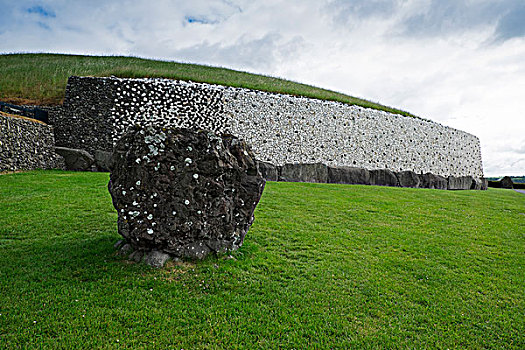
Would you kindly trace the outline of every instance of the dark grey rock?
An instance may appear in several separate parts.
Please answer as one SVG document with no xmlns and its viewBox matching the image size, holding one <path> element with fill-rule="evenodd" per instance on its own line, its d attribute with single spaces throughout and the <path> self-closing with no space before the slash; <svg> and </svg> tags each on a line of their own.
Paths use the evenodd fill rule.
<svg viewBox="0 0 525 350">
<path fill-rule="evenodd" d="M 481 179 L 479 178 L 472 178 L 472 181 L 470 189 L 473 190 L 481 190 L 483 184 Z"/>
<path fill-rule="evenodd" d="M 55 147 L 55 152 L 63 157 L 64 157 L 66 168 L 67 170 L 82 171 L 89 171 L 93 170 L 92 167 L 95 161 L 93 156 L 84 150 L 78 149 L 74 149 L 63 147 Z"/>
<path fill-rule="evenodd" d="M 106 172 L 110 171 L 112 159 L 112 152 L 109 152 L 101 150 L 96 150 L 94 153 L 94 160 L 96 167 L 98 171 Z"/>
<path fill-rule="evenodd" d="M 144 252 L 141 250 L 136 250 L 130 254 L 128 258 L 129 260 L 134 261 L 138 263 L 142 261 L 142 259 L 144 256 Z"/>
<path fill-rule="evenodd" d="M 144 262 L 149 265 L 153 267 L 159 268 L 163 267 L 170 258 L 170 255 L 162 252 L 161 251 L 153 250 L 144 256 Z"/>
<path fill-rule="evenodd" d="M 114 206 L 118 212 L 118 231 L 127 241 L 138 249 L 147 251 L 156 250 L 178 257 L 204 258 L 209 253 L 239 249 L 245 236 L 254 219 L 253 213 L 264 188 L 265 181 L 257 171 L 254 155 L 245 142 L 232 136 L 219 137 L 210 132 L 185 129 L 136 126 L 128 131 L 115 146 L 109 186 Z"/>
<path fill-rule="evenodd" d="M 432 174 L 433 173 L 425 173 L 427 174 L 423 174 L 419 175 L 421 181 L 420 183 L 420 187 L 422 188 L 437 189 L 441 189 L 446 190 L 448 187 L 448 180 L 445 178 L 441 176 Z"/>
<path fill-rule="evenodd" d="M 354 167 L 328 167 L 328 183 L 351 184 L 357 184 L 370 185 L 370 172 L 366 169 Z"/>
<path fill-rule="evenodd" d="M 127 243 L 123 245 L 122 245 L 119 250 L 119 255 L 125 256 L 126 255 L 130 254 L 134 249 L 132 245 Z"/>
<path fill-rule="evenodd" d="M 279 171 L 278 167 L 270 163 L 261 161 L 258 161 L 257 164 L 258 169 L 264 179 L 268 181 L 278 181 L 279 177 Z"/>
<path fill-rule="evenodd" d="M 448 184 L 447 188 L 450 190 L 469 190 L 471 187 L 474 180 L 471 176 L 460 176 L 462 177 L 449 176 L 448 179 Z"/>
<path fill-rule="evenodd" d="M 480 179 L 481 181 L 481 190 L 487 190 L 488 188 L 488 180 L 486 178 L 482 178 Z"/>
<path fill-rule="evenodd" d="M 402 171 L 400 172 L 396 172 L 395 174 L 398 180 L 399 186 L 404 187 L 417 188 L 420 186 L 420 182 L 421 182 L 420 178 L 415 172 L 411 171 Z"/>
<path fill-rule="evenodd" d="M 508 189 L 513 189 L 513 183 L 512 179 L 508 176 L 505 176 L 500 180 L 501 188 Z"/>
<path fill-rule="evenodd" d="M 391 170 L 385 169 L 378 169 L 374 170 L 370 170 L 370 184 L 372 185 L 383 186 L 393 186 L 391 187 L 399 186 L 398 180 L 396 176 Z"/>
<path fill-rule="evenodd" d="M 328 169 L 326 165 L 321 163 L 311 163 L 313 164 L 303 163 L 299 164 L 295 163 L 293 164 L 286 164 L 282 166 L 280 172 L 279 181 L 292 182 L 301 182 L 324 183 L 328 183 Z"/>
<path fill-rule="evenodd" d="M 114 245 L 114 248 L 117 249 L 119 249 L 125 242 L 125 240 L 121 239 L 122 240 L 118 240 Z"/>
</svg>

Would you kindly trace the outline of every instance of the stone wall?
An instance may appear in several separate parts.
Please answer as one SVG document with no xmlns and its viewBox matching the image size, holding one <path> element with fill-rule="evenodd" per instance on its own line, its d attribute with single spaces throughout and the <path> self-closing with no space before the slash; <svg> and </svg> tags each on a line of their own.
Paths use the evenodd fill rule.
<svg viewBox="0 0 525 350">
<path fill-rule="evenodd" d="M 51 126 L 31 120 L 0 115 L 0 172 L 9 171 L 40 169 L 50 169 L 62 167 L 61 158 L 54 153 L 54 138 L 53 129 Z"/>
<path fill-rule="evenodd" d="M 160 79 L 134 79 L 71 77 L 68 83 L 63 113 L 50 116 L 56 128 L 57 145 L 85 149 L 92 152 L 98 149 L 109 151 L 128 127 L 134 124 L 151 123 L 177 127 L 209 129 L 217 133 L 230 133 L 247 140 L 260 160 L 278 165 L 289 163 L 321 163 L 331 166 L 349 166 L 370 169 L 388 169 L 394 171 L 409 170 L 419 174 L 430 173 L 443 176 L 472 176 L 478 178 L 483 176 L 479 138 L 472 135 L 431 121 L 333 102 L 215 85 Z"/>
</svg>

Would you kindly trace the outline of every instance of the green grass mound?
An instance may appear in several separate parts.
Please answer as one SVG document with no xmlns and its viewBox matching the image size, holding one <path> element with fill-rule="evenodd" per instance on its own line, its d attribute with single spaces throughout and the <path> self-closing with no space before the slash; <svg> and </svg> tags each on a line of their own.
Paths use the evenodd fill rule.
<svg viewBox="0 0 525 350">
<path fill-rule="evenodd" d="M 212 257 L 196 264 L 189 262 L 174 264 L 158 271 L 141 264 L 132 264 L 115 255 L 112 245 L 119 237 L 116 230 L 116 217 L 107 188 L 108 174 L 36 171 L 0 176 L 0 348 L 84 349 L 121 348 L 133 349 L 254 348 L 464 348 L 523 349 L 525 345 L 524 301 L 525 279 L 525 196 L 510 190 L 450 191 L 301 183 L 268 183 L 256 213 L 256 221 L 247 235 L 244 246 L 229 259 Z"/>
<path fill-rule="evenodd" d="M 334 101 L 411 116 L 410 113 L 369 101 L 328 90 L 277 78 L 237 71 L 229 69 L 192 64 L 151 60 L 132 57 L 102 56 L 104 57 L 54 54 L 5 54 L 0 56 L 0 101 L 22 104 L 52 105 L 61 103 L 64 97 L 67 78 L 72 75 L 83 76 L 115 76 L 125 78 L 143 78 L 147 77 L 176 79 L 246 88 Z"/>
</svg>

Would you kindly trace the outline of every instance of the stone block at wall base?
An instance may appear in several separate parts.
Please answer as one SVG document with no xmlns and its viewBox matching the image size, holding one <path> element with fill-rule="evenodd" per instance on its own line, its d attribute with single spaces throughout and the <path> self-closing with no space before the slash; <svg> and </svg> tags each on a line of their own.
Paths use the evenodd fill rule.
<svg viewBox="0 0 525 350">
<path fill-rule="evenodd" d="M 421 188 L 438 189 L 442 189 L 446 190 L 448 187 L 448 180 L 445 178 L 441 176 L 432 174 L 433 173 L 425 173 L 427 174 L 423 174 L 419 175 L 421 181 L 420 186 Z"/>
<path fill-rule="evenodd" d="M 328 183 L 328 167 L 321 163 L 317 163 L 309 164 L 305 163 L 299 164 L 295 163 L 293 164 L 286 164 L 282 166 L 279 178 L 279 181 L 292 182 L 303 182 L 324 183 Z"/>
<path fill-rule="evenodd" d="M 92 171 L 95 160 L 93 156 L 84 150 L 67 148 L 65 147 L 55 147 L 55 152 L 64 158 L 65 162 L 66 170 L 83 171 Z"/>
<path fill-rule="evenodd" d="M 279 177 L 279 168 L 271 163 L 260 161 L 257 162 L 257 167 L 260 173 L 265 180 L 270 181 L 278 181 Z"/>
<path fill-rule="evenodd" d="M 104 172 L 109 172 L 111 168 L 112 164 L 112 152 L 109 152 L 101 150 L 96 150 L 94 154 L 94 160 L 97 170 L 97 171 Z"/>
<path fill-rule="evenodd" d="M 395 174 L 398 180 L 399 184 L 399 186 L 404 187 L 416 188 L 420 187 L 420 183 L 421 181 L 419 177 L 415 172 L 411 171 L 403 171 L 399 172 L 396 172 Z"/>
<path fill-rule="evenodd" d="M 462 177 L 449 176 L 448 179 L 448 189 L 451 190 L 467 190 L 471 188 L 474 180 L 471 176 L 460 176 Z"/>
<path fill-rule="evenodd" d="M 357 184 L 370 185 L 370 172 L 366 169 L 354 167 L 328 167 L 328 183 L 347 184 Z"/>
<path fill-rule="evenodd" d="M 398 187 L 399 185 L 398 180 L 395 174 L 391 170 L 385 169 L 376 169 L 370 171 L 370 185 Z"/>
<path fill-rule="evenodd" d="M 488 180 L 486 178 L 482 178 L 480 179 L 481 181 L 481 190 L 487 190 L 488 188 Z"/>
</svg>

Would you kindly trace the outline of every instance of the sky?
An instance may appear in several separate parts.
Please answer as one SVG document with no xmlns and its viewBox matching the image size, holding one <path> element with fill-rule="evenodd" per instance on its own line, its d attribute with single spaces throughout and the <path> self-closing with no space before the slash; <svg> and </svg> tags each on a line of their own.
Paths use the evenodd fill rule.
<svg viewBox="0 0 525 350">
<path fill-rule="evenodd" d="M 525 175 L 525 0 L 209 0 L 110 0 L 0 0 L 0 53 L 25 52 L 48 52 L 99 55 L 125 55 L 219 66 L 284 78 L 337 91 L 408 111 L 421 117 L 474 134 L 480 138 L 485 176 Z"/>
</svg>

